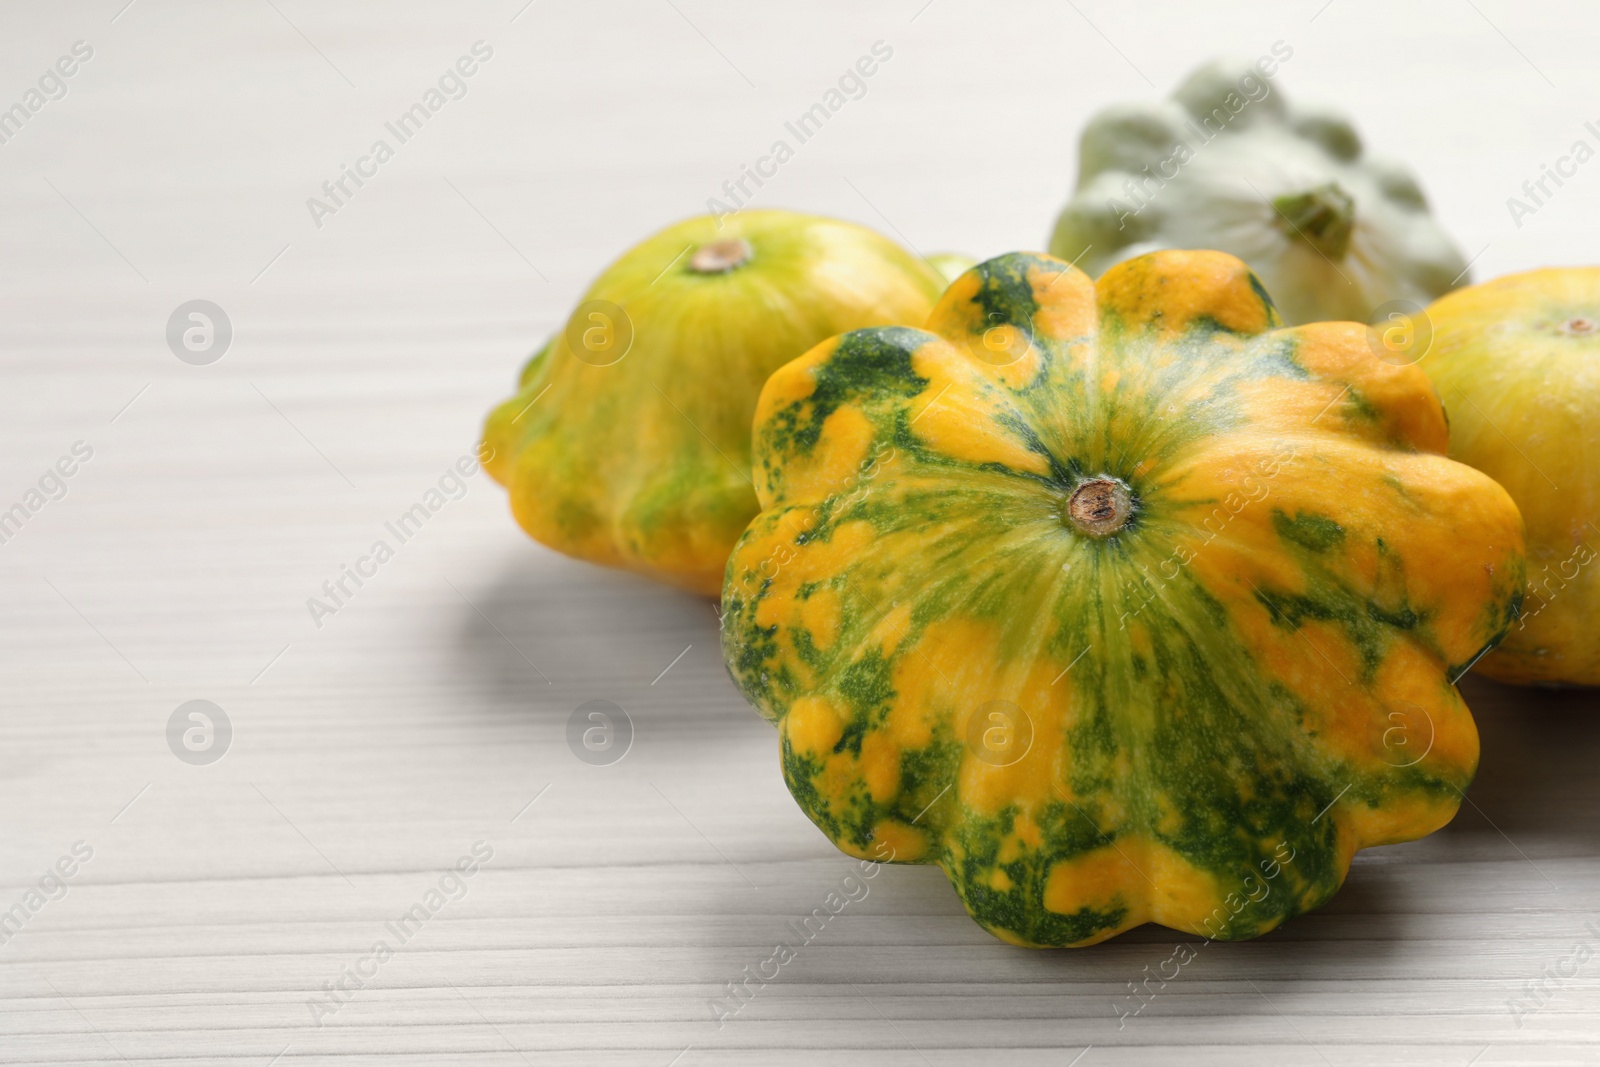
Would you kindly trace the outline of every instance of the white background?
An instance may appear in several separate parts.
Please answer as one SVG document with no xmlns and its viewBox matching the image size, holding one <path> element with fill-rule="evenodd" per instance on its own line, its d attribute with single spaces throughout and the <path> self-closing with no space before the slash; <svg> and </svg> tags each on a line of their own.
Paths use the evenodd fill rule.
<svg viewBox="0 0 1600 1067">
<path fill-rule="evenodd" d="M 929 252 L 1040 248 L 1073 182 L 1077 130 L 1107 102 L 1166 94 L 1191 67 L 1221 51 L 1259 56 L 1280 38 L 1295 49 L 1275 83 L 1292 98 L 1324 97 L 1351 111 L 1373 149 L 1406 159 L 1483 279 L 1515 269 L 1596 262 L 1600 160 L 1518 229 L 1504 202 L 1600 118 L 1594 5 L 1496 0 L 981 4 L 971 0 L 776 5 L 682 0 L 368 4 L 97 2 L 3 6 L 0 106 L 10 105 L 78 39 L 95 55 L 0 153 L 0 510 L 81 439 L 95 455 L 0 553 L 0 910 L 9 907 L 78 839 L 94 856 L 0 953 L 0 1063 L 549 1064 L 1145 1064 L 1589 1064 L 1600 1060 L 1600 959 L 1554 986 L 1520 1028 L 1506 1006 L 1544 967 L 1574 956 L 1600 912 L 1600 718 L 1594 697 L 1466 685 L 1485 739 L 1481 774 L 1459 819 L 1430 840 L 1361 854 L 1334 902 L 1256 942 L 1212 945 L 1121 1029 L 1129 986 L 1170 956 L 1176 937 L 1149 927 L 1087 951 L 1032 952 L 1003 946 L 970 922 L 937 869 L 890 868 L 720 1030 L 706 1003 L 836 887 L 851 865 L 803 818 L 779 780 L 774 736 L 725 678 L 708 602 L 561 558 L 525 540 L 483 474 L 318 630 L 304 603 L 465 454 L 526 353 L 562 320 L 589 280 L 626 246 L 703 205 L 880 38 L 895 55 L 755 201 L 857 219 Z M 320 230 L 304 203 L 481 38 L 495 53 L 453 100 Z M 480 839 L 494 858 L 362 989 L 317 1028 L 307 1004 Z M 636 727 L 632 752 L 612 767 L 581 764 L 564 741 L 572 709 L 596 697 L 625 707 Z M 207 768 L 181 763 L 166 746 L 167 718 L 189 699 L 214 700 L 233 722 L 232 749 Z M 196 297 L 224 307 L 235 337 L 220 363 L 190 367 L 165 346 L 168 314 Z"/>
</svg>

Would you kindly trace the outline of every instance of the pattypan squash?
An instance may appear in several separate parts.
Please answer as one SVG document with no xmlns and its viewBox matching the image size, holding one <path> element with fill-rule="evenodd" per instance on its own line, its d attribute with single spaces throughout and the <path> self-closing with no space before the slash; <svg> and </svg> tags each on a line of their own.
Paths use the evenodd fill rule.
<svg viewBox="0 0 1600 1067">
<path fill-rule="evenodd" d="M 1451 417 L 1451 456 L 1488 473 L 1508 490 L 1524 516 L 1528 546 L 1528 582 L 1521 616 L 1505 640 L 1476 669 L 1493 678 L 1516 683 L 1600 685 L 1600 527 L 1600 267 L 1535 269 L 1453 292 L 1435 302 L 1417 322 L 1413 347 L 1426 349 L 1418 364 L 1431 376 Z"/>
<path fill-rule="evenodd" d="M 517 393 L 492 411 L 484 431 L 486 469 L 509 490 L 513 516 L 534 539 L 573 557 L 632 570 L 699 593 L 716 596 L 729 550 L 758 507 L 750 472 L 750 426 L 757 396 L 769 373 L 829 336 L 858 327 L 925 320 L 944 283 L 934 268 L 877 233 L 852 223 L 776 210 L 692 218 L 655 234 L 624 254 L 595 281 L 562 330 L 532 356 L 522 372 Z"/>
<path fill-rule="evenodd" d="M 1115 265 L 1096 282 L 1062 260 L 1012 253 L 972 268 L 947 289 L 926 326 L 861 329 L 829 340 L 776 372 L 762 390 L 753 427 L 759 513 L 730 556 L 723 596 L 724 658 L 740 690 L 778 729 L 782 774 L 802 809 L 844 852 L 867 859 L 940 865 L 974 919 L 1004 940 L 1027 946 L 1085 946 L 1149 921 L 1214 938 L 1249 938 L 1329 899 L 1359 848 L 1422 837 L 1451 820 L 1479 758 L 1476 726 L 1452 682 L 1512 624 L 1523 580 L 1521 520 L 1508 494 L 1484 474 L 1448 458 L 1445 413 L 1421 369 L 1378 359 L 1366 327 L 1348 322 L 1285 328 L 1259 280 L 1237 258 L 1214 251 L 1161 251 Z"/>
<path fill-rule="evenodd" d="M 1212 248 L 1242 257 L 1266 285 L 1290 323 L 1332 320 L 1374 321 L 1391 301 L 1415 310 L 1461 281 L 1469 265 L 1431 215 L 1417 182 L 1398 164 L 1367 157 L 1353 125 L 1332 111 L 1288 105 L 1281 90 L 1249 63 L 1219 59 L 1192 74 L 1168 101 L 1111 106 L 1094 118 L 1082 133 L 1076 193 L 1057 219 L 1050 252 L 1097 275 L 1112 264 L 1158 248 Z"/>
</svg>

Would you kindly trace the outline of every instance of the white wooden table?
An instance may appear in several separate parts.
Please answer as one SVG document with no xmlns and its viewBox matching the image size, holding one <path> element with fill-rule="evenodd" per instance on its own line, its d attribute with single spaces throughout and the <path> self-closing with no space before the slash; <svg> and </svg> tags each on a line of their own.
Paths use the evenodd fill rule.
<svg viewBox="0 0 1600 1067">
<path fill-rule="evenodd" d="M 802 816 L 780 783 L 773 731 L 744 705 L 723 673 L 708 603 L 553 555 L 519 535 L 499 489 L 478 473 L 318 628 L 305 604 L 472 449 L 480 417 L 508 391 L 516 366 L 612 256 L 659 225 L 696 212 L 879 39 L 895 54 L 756 199 L 863 220 L 919 248 L 987 254 L 1040 244 L 1073 178 L 1076 130 L 1107 101 L 1162 93 L 1210 53 L 1293 45 L 1280 85 L 1342 102 L 1378 147 L 1409 159 L 1483 277 L 1536 265 L 1600 260 L 1600 163 L 1591 164 L 1518 228 L 1504 202 L 1600 118 L 1593 11 L 1579 2 L 1353 0 L 1151 5 L 1016 3 L 997 13 L 971 0 L 754 6 L 696 0 L 318 6 L 305 0 L 100 0 L 75 6 L 6 4 L 0 44 L 0 105 L 10 106 L 80 40 L 93 52 L 0 150 L 0 510 L 19 502 L 78 441 L 92 453 L 0 548 L 0 910 L 22 904 L 27 921 L 0 945 L 0 1062 L 197 1064 L 1082 1064 L 1592 1064 L 1600 1061 L 1600 961 L 1562 963 L 1600 950 L 1600 699 L 1467 684 L 1484 738 L 1482 770 L 1459 819 L 1429 840 L 1362 854 L 1333 903 L 1254 943 L 1209 945 L 1133 1019 L 1117 1010 L 1180 939 L 1150 927 L 1087 951 L 1029 952 L 1004 946 L 970 923 L 939 871 L 891 867 L 720 1028 L 708 1005 L 835 887 L 851 865 Z M 317 224 L 307 205 L 480 40 L 493 52 L 424 125 Z M 625 760 L 585 765 L 565 743 L 573 709 L 598 698 L 625 708 L 635 732 Z M 233 329 L 222 359 L 191 366 L 167 348 L 168 316 L 197 298 L 222 307 Z M 221 707 L 233 733 L 219 762 L 191 765 L 168 748 L 168 719 L 192 699 Z M 385 926 L 421 903 L 403 944 Z M 471 879 L 447 873 L 479 849 Z"/>
</svg>

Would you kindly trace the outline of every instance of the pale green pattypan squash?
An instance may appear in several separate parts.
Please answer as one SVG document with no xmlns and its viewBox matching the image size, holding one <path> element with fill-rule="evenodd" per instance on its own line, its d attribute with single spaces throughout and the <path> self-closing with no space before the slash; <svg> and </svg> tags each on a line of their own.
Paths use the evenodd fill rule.
<svg viewBox="0 0 1600 1067">
<path fill-rule="evenodd" d="M 1277 84 L 1263 73 L 1278 66 L 1264 57 L 1261 63 L 1219 59 L 1194 72 L 1167 101 L 1114 105 L 1095 117 L 1082 134 L 1077 191 L 1058 218 L 1049 251 L 1096 275 L 1117 262 L 1163 248 L 1217 249 L 1246 260 L 1291 323 L 1331 320 L 1372 321 L 1391 300 L 1422 305 L 1466 280 L 1467 261 L 1432 217 L 1415 179 L 1398 164 L 1364 157 L 1360 138 L 1347 120 L 1326 110 L 1289 105 Z"/>
</svg>

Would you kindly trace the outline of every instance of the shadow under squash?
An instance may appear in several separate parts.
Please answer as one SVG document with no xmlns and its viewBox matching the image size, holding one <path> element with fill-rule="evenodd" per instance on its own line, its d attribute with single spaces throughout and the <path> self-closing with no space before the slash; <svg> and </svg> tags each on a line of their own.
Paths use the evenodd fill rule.
<svg viewBox="0 0 1600 1067">
<path fill-rule="evenodd" d="M 567 713 L 588 699 L 611 699 L 635 714 L 642 702 L 669 704 L 689 686 L 701 703 L 714 696 L 717 704 L 744 706 L 722 669 L 714 602 L 621 571 L 586 564 L 531 545 L 518 545 L 507 552 L 498 576 L 485 587 L 460 590 L 472 600 L 462 604 L 456 652 L 463 675 L 485 681 L 496 694 Z"/>
<path fill-rule="evenodd" d="M 1571 855 L 1576 845 L 1580 854 L 1593 856 L 1600 848 L 1600 767 L 1600 689 L 1557 689 L 1511 686 L 1470 675 L 1460 687 L 1478 725 L 1482 747 L 1478 772 L 1460 818 L 1481 815 L 1522 850 L 1534 846 L 1546 854 Z"/>
</svg>

